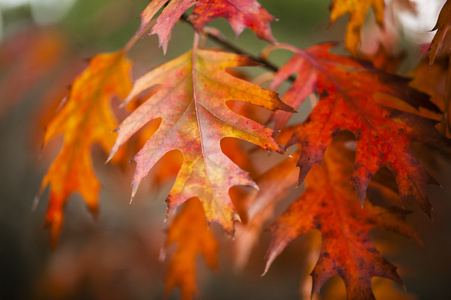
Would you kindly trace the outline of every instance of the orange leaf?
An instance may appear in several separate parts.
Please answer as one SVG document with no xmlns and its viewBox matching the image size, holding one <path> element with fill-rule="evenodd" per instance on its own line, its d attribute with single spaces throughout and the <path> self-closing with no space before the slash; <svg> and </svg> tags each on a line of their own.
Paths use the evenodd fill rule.
<svg viewBox="0 0 451 300">
<path fill-rule="evenodd" d="M 410 84 L 413 87 L 431 96 L 431 101 L 439 107 L 442 113 L 438 114 L 432 114 L 426 110 L 419 113 L 423 116 L 443 121 L 440 125 L 440 131 L 449 138 L 451 135 L 451 119 L 449 118 L 451 110 L 450 101 L 451 103 L 451 68 L 449 68 L 449 63 L 436 63 L 429 66 L 426 57 L 418 65 L 412 75 L 413 79 Z"/>
<path fill-rule="evenodd" d="M 449 147 L 450 141 L 443 138 L 435 128 L 436 121 L 425 119 L 416 115 L 383 106 L 378 101 L 384 100 L 405 102 L 417 108 L 422 106 L 435 111 L 439 111 L 437 107 L 431 103 L 426 95 L 408 87 L 408 80 L 399 76 L 386 73 L 352 59 L 330 53 L 331 44 L 323 44 L 311 48 L 294 56 L 287 64 L 295 66 L 296 60 L 308 60 L 315 68 L 317 73 L 316 90 L 319 95 L 320 100 L 303 124 L 299 125 L 288 145 L 299 144 L 302 150 L 298 166 L 300 166 L 300 183 L 304 180 L 305 176 L 313 165 L 321 162 L 324 151 L 334 135 L 343 130 L 349 130 L 355 135 L 357 142 L 356 162 L 352 176 L 361 202 L 365 198 L 367 186 L 372 176 L 382 167 L 390 169 L 394 174 L 403 200 L 409 195 L 413 195 L 425 212 L 430 215 L 431 205 L 427 197 L 426 190 L 427 185 L 435 182 L 409 150 L 411 141 L 417 141 L 437 147 Z M 302 76 L 302 70 L 292 69 L 292 73 L 298 72 Z"/>
<path fill-rule="evenodd" d="M 418 298 L 413 295 L 408 293 L 407 291 L 391 280 L 379 277 L 372 278 L 372 287 L 373 293 L 376 299 L 391 300 L 418 300 Z M 329 281 L 327 285 L 327 289 L 319 294 L 316 294 L 314 298 L 316 300 L 341 299 L 346 299 L 346 288 L 343 282 L 340 278 L 334 278 Z"/>
<path fill-rule="evenodd" d="M 330 7 L 331 13 L 330 19 L 331 21 L 331 25 L 340 17 L 349 12 L 350 16 L 346 30 L 345 43 L 346 48 L 350 51 L 353 56 L 356 56 L 358 51 L 360 40 L 361 31 L 366 16 L 370 7 L 372 7 L 374 11 L 377 23 L 382 27 L 384 23 L 384 12 L 385 4 L 384 0 L 333 0 Z"/>
<path fill-rule="evenodd" d="M 429 62 L 429 67 L 433 64 L 436 58 L 444 52 L 448 55 L 450 54 L 451 42 L 451 30 L 450 32 L 451 24 L 451 1 L 447 1 L 442 8 L 435 26 L 432 30 L 438 30 L 432 41 L 428 50 Z"/>
<path fill-rule="evenodd" d="M 147 34 L 148 37 L 153 34 L 157 34 L 159 38 L 159 46 L 163 48 L 164 53 L 166 53 L 168 44 L 173 28 L 175 24 L 187 9 L 195 4 L 197 0 L 176 0 L 170 1 L 156 21 L 152 26 L 151 20 L 154 16 L 169 0 L 153 0 L 145 9 L 140 16 L 141 20 L 140 26 L 135 36 L 140 36 L 144 32 L 150 30 Z"/>
<path fill-rule="evenodd" d="M 383 45 L 380 43 L 376 52 L 372 54 L 362 54 L 360 58 L 361 59 L 370 61 L 376 68 L 382 70 L 386 72 L 395 74 L 397 70 L 408 54 L 404 51 L 397 54 L 393 54 Z"/>
<path fill-rule="evenodd" d="M 126 58 L 124 52 L 120 51 L 114 53 L 98 55 L 90 60 L 88 68 L 75 80 L 67 100 L 49 124 L 44 137 L 44 146 L 51 139 L 59 134 L 64 134 L 64 145 L 50 167 L 42 182 L 39 194 L 43 192 L 48 183 L 51 187 L 49 206 L 46 217 L 46 225 L 51 228 L 51 240 L 52 246 L 56 246 L 57 240 L 62 227 L 63 217 L 63 208 L 69 196 L 75 192 L 79 192 L 94 215 L 98 212 L 98 193 L 100 185 L 93 171 L 90 152 L 93 143 L 99 143 L 105 152 L 109 151 L 114 142 L 114 137 L 111 133 L 118 125 L 109 106 L 110 99 L 115 94 L 123 98 L 130 92 L 132 86 L 129 75 L 131 64 Z M 123 153 L 116 158 L 121 159 Z"/>
<path fill-rule="evenodd" d="M 166 283 L 165 293 L 167 297 L 170 291 L 178 285 L 181 289 L 182 299 L 192 299 L 197 292 L 196 277 L 196 267 L 197 257 L 199 254 L 203 255 L 209 268 L 217 268 L 217 254 L 219 246 L 214 236 L 208 227 L 201 204 L 195 199 L 186 202 L 180 212 L 171 223 L 167 234 L 166 247 L 177 242 L 177 248 L 170 261 L 165 279 Z"/>
<path fill-rule="evenodd" d="M 388 278 L 402 285 L 402 280 L 396 272 L 396 267 L 384 259 L 372 243 L 368 232 L 375 227 L 395 232 L 419 241 L 415 231 L 404 221 L 407 213 L 398 208 L 388 209 L 372 205 L 368 201 L 362 209 L 355 190 L 349 182 L 353 167 L 353 152 L 345 147 L 343 140 L 338 140 L 331 143 L 326 151 L 321 165 L 316 165 L 306 177 L 306 188 L 304 192 L 270 227 L 273 235 L 268 254 L 267 270 L 273 261 L 293 239 L 313 229 L 318 229 L 322 235 L 322 245 L 319 259 L 311 274 L 313 278 L 312 294 L 317 293 L 321 287 L 327 280 L 336 275 L 342 277 L 345 283 L 349 299 L 374 299 L 371 287 L 371 278 L 375 276 Z M 392 191 L 381 187 L 383 195 L 393 198 L 398 196 Z"/>
<path fill-rule="evenodd" d="M 118 129 L 119 136 L 111 152 L 110 157 L 137 131 L 150 120 L 162 118 L 160 127 L 133 159 L 138 163 L 132 183 L 132 199 L 142 179 L 164 154 L 174 149 L 180 150 L 184 156 L 184 161 L 168 199 L 168 214 L 176 207 L 192 197 L 198 197 L 203 205 L 208 221 L 217 220 L 229 234 L 233 232 L 233 220 L 238 217 L 228 194 L 229 188 L 236 185 L 245 185 L 256 186 L 249 176 L 221 152 L 220 139 L 227 137 L 239 138 L 256 144 L 265 149 L 282 152 L 281 147 L 272 138 L 272 130 L 232 112 L 226 105 L 226 100 L 237 100 L 260 106 L 270 110 L 283 109 L 292 109 L 280 101 L 276 94 L 234 77 L 225 71 L 231 67 L 256 65 L 248 57 L 216 51 L 198 50 L 189 52 L 153 70 L 138 80 L 127 100 L 127 102 L 142 91 L 154 86 L 158 86 L 156 93 L 124 120 Z"/>
<path fill-rule="evenodd" d="M 298 176 L 298 171 L 296 167 L 296 162 L 299 157 L 297 154 L 278 164 L 263 174 L 256 178 L 256 182 L 259 187 L 259 191 L 248 196 L 250 203 L 247 210 L 248 216 L 248 223 L 244 225 L 239 233 L 234 244 L 236 255 L 236 265 L 242 268 L 247 262 L 253 248 L 258 243 L 258 239 L 265 225 L 274 215 L 274 210 L 276 206 L 287 194 L 292 186 L 297 182 Z"/>
<path fill-rule="evenodd" d="M 276 41 L 272 35 L 269 23 L 275 20 L 273 16 L 268 13 L 257 1 L 253 0 L 199 0 L 196 5 L 189 19 L 193 24 L 196 31 L 200 33 L 202 32 L 206 24 L 215 19 L 221 17 L 227 19 L 230 23 L 236 35 L 240 35 L 245 28 L 248 27 L 254 31 L 259 38 L 264 39 L 271 43 Z"/>
</svg>

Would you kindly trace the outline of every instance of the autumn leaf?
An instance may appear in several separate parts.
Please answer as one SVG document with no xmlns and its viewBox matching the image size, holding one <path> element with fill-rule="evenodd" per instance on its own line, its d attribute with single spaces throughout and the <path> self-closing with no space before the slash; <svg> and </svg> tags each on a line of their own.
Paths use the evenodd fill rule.
<svg viewBox="0 0 451 300">
<path fill-rule="evenodd" d="M 346 49 L 350 51 L 353 56 L 357 56 L 360 40 L 361 32 L 364 22 L 364 21 L 369 9 L 372 8 L 374 12 L 376 20 L 379 26 L 383 27 L 384 21 L 384 11 L 385 5 L 384 0 L 333 0 L 330 6 L 331 13 L 330 20 L 332 26 L 337 19 L 349 12 L 350 17 L 346 29 L 345 43 Z"/>
<path fill-rule="evenodd" d="M 448 57 L 450 53 L 451 43 L 450 27 L 451 29 L 451 1 L 446 1 L 440 13 L 436 24 L 432 30 L 438 30 L 432 41 L 428 50 L 429 62 L 429 67 L 433 64 L 437 57 L 445 52 Z"/>
<path fill-rule="evenodd" d="M 165 280 L 166 284 L 165 293 L 168 297 L 171 290 L 178 286 L 181 290 L 181 299 L 191 299 L 197 294 L 196 273 L 197 255 L 202 255 L 205 259 L 208 266 L 213 269 L 217 267 L 217 255 L 219 246 L 213 234 L 210 230 L 207 223 L 202 206 L 198 200 L 193 199 L 186 202 L 181 210 L 171 223 L 167 233 L 166 248 L 172 244 L 176 243 L 177 247 L 170 260 Z"/>
<path fill-rule="evenodd" d="M 437 22 L 433 30 L 437 31 L 429 47 L 427 54 L 429 58 L 428 68 L 426 69 L 419 64 L 416 71 L 416 79 L 415 86 L 427 91 L 437 101 L 443 112 L 442 123 L 442 134 L 449 134 L 451 130 L 451 121 L 449 115 L 451 99 L 451 70 L 450 66 L 451 60 L 450 52 L 451 46 L 451 2 L 447 0 L 440 12 Z M 435 81 L 439 84 L 434 84 L 432 81 Z M 429 87 L 426 83 L 430 83 Z M 430 91 L 435 89 L 437 91 Z"/>
<path fill-rule="evenodd" d="M 159 163 L 160 167 L 156 169 L 151 179 L 154 187 L 158 188 L 163 184 L 169 180 L 175 178 L 179 171 L 183 161 L 183 157 L 179 151 L 171 151 L 164 155 Z M 245 170 L 253 170 L 253 168 L 249 158 L 245 152 L 239 140 L 234 139 L 221 140 L 221 149 L 232 161 Z M 132 143 L 132 147 L 128 147 L 134 149 L 133 153 L 138 152 L 158 129 L 160 124 L 154 120 L 146 125 L 137 135 L 135 144 Z M 138 107 L 142 102 L 138 106 L 134 107 L 139 101 L 134 100 L 127 105 L 132 111 Z M 247 112 L 245 109 L 240 109 L 240 113 L 243 114 Z M 243 102 L 235 102 L 233 106 L 237 106 Z M 128 142 L 129 146 L 130 146 L 130 142 Z"/>
<path fill-rule="evenodd" d="M 396 102 L 404 102 L 416 108 L 423 107 L 438 112 L 438 108 L 429 101 L 427 95 L 408 87 L 408 80 L 402 77 L 380 71 L 367 64 L 328 52 L 333 44 L 322 44 L 311 48 L 306 51 L 299 51 L 287 64 L 293 73 L 304 74 L 302 70 L 297 70 L 298 60 L 308 60 L 316 70 L 317 79 L 315 89 L 319 96 L 320 100 L 308 117 L 297 129 L 288 145 L 299 144 L 302 151 L 298 164 L 300 168 L 299 179 L 301 183 L 313 165 L 321 162 L 324 151 L 334 135 L 343 130 L 349 130 L 355 135 L 357 143 L 356 161 L 352 178 L 361 202 L 365 197 L 368 184 L 373 175 L 382 167 L 386 167 L 392 171 L 396 179 L 401 197 L 404 201 L 410 194 L 417 200 L 424 212 L 430 215 L 431 205 L 427 197 L 426 190 L 427 184 L 436 182 L 413 155 L 409 148 L 411 142 L 416 141 L 440 148 L 449 147 L 450 142 L 442 137 L 434 127 L 437 122 L 381 105 L 380 102 L 388 103 L 396 107 Z M 284 98 L 287 104 L 291 104 L 292 100 Z M 287 72 L 281 75 L 286 76 Z"/>
<path fill-rule="evenodd" d="M 96 216 L 98 209 L 98 194 L 100 185 L 94 173 L 91 160 L 91 146 L 95 143 L 99 143 L 106 153 L 114 143 L 114 135 L 110 133 L 117 127 L 117 123 L 109 105 L 111 99 L 115 94 L 124 99 L 128 94 L 132 86 L 129 75 L 131 64 L 127 59 L 123 50 L 114 53 L 100 54 L 91 59 L 88 68 L 76 78 L 69 95 L 64 104 L 46 128 L 43 145 L 47 144 L 49 140 L 60 134 L 64 135 L 64 143 L 60 152 L 51 165 L 41 184 L 39 195 L 43 192 L 47 185 L 51 186 L 49 205 L 45 222 L 51 229 L 51 244 L 55 247 L 62 227 L 64 206 L 69 196 L 75 192 L 80 193 L 92 213 Z M 121 153 L 117 156 L 116 161 L 121 160 L 125 154 Z"/>
<path fill-rule="evenodd" d="M 253 30 L 260 39 L 264 39 L 272 44 L 276 41 L 272 35 L 269 23 L 275 20 L 273 16 L 268 13 L 257 1 L 253 0 L 198 0 L 196 5 L 189 19 L 197 32 L 201 33 L 205 27 L 207 23 L 217 18 L 224 18 L 229 21 L 236 35 L 240 35 L 245 28 L 248 27 Z"/>
<path fill-rule="evenodd" d="M 430 66 L 429 66 L 426 57 L 417 66 L 412 75 L 413 79 L 410 83 L 411 86 L 421 91 L 430 95 L 432 102 L 440 109 L 441 113 L 432 114 L 427 111 L 420 111 L 421 115 L 441 121 L 439 128 L 440 132 L 448 137 L 451 137 L 451 120 L 449 117 L 451 112 L 451 108 L 450 104 L 451 100 L 451 70 L 448 63 L 436 63 Z"/>
<path fill-rule="evenodd" d="M 282 109 L 291 111 L 292 109 L 280 101 L 275 93 L 261 88 L 227 74 L 226 69 L 231 67 L 256 65 L 248 57 L 216 51 L 195 49 L 151 71 L 138 80 L 126 102 L 142 91 L 154 86 L 158 86 L 156 93 L 121 123 L 118 129 L 118 138 L 111 151 L 110 157 L 137 131 L 150 120 L 161 118 L 160 127 L 133 159 L 138 163 L 132 183 L 132 199 L 142 179 L 164 154 L 174 149 L 181 151 L 184 157 L 184 161 L 167 200 L 169 214 L 176 207 L 192 197 L 198 197 L 203 205 L 208 222 L 218 221 L 228 233 L 233 233 L 233 220 L 238 217 L 228 195 L 229 188 L 236 185 L 245 185 L 256 186 L 249 176 L 221 152 L 220 140 L 226 137 L 232 137 L 242 139 L 258 145 L 264 149 L 282 152 L 281 147 L 272 139 L 272 130 L 232 112 L 226 105 L 226 101 L 235 100 L 250 103 L 271 110 Z"/>
<path fill-rule="evenodd" d="M 141 20 L 140 26 L 136 34 L 137 37 L 143 33 L 149 31 L 145 36 L 149 36 L 153 34 L 157 34 L 159 38 L 159 46 L 163 48 L 164 53 L 166 53 L 168 44 L 173 28 L 175 24 L 187 9 L 188 9 L 196 3 L 196 0 L 171 0 L 156 20 L 155 24 L 150 22 L 155 15 L 169 0 L 153 0 L 145 9 L 140 16 Z"/>
<path fill-rule="evenodd" d="M 293 239 L 313 229 L 319 230 L 322 235 L 322 243 L 319 259 L 311 274 L 313 278 L 312 295 L 318 292 L 323 284 L 333 276 L 338 275 L 344 280 L 346 286 L 348 299 L 374 299 L 371 287 L 371 279 L 376 276 L 390 279 L 402 285 L 402 280 L 396 272 L 396 267 L 386 260 L 378 251 L 371 241 L 369 231 L 374 228 L 378 228 L 391 231 L 419 241 L 417 235 L 405 221 L 407 213 L 398 208 L 388 209 L 373 205 L 367 201 L 362 209 L 355 189 L 349 182 L 353 167 L 353 151 L 347 149 L 342 139 L 331 142 L 326 151 L 321 165 L 315 165 L 306 177 L 306 188 L 302 195 L 270 226 L 273 236 L 267 255 L 268 259 L 265 273 L 274 260 Z M 392 191 L 383 187 L 379 187 L 385 196 L 392 200 L 398 196 Z"/>
<path fill-rule="evenodd" d="M 371 54 L 362 54 L 359 59 L 370 61 L 377 69 L 382 70 L 388 73 L 396 74 L 399 67 L 406 57 L 408 53 L 404 52 L 401 52 L 397 54 L 392 54 L 384 45 L 380 44 L 379 45 L 375 53 Z"/>
<path fill-rule="evenodd" d="M 156 33 L 159 38 L 159 44 L 163 49 L 166 54 L 168 44 L 173 28 L 184 12 L 194 5 L 196 5 L 189 19 L 198 33 L 202 32 L 206 24 L 215 19 L 222 17 L 227 19 L 230 23 L 237 36 L 247 27 L 253 30 L 259 38 L 264 39 L 271 43 L 275 42 L 270 29 L 269 23 L 275 20 L 256 0 L 244 0 L 240 1 L 234 0 L 176 0 L 170 1 L 156 20 L 155 25 L 151 22 L 156 13 L 169 1 L 167 0 L 153 0 L 145 9 L 140 16 L 141 20 L 140 26 L 136 34 L 136 38 L 148 30 L 146 37 Z"/>
<path fill-rule="evenodd" d="M 406 291 L 406 288 L 401 287 L 396 283 L 388 279 L 383 278 L 379 277 L 375 277 L 372 281 L 372 287 L 373 293 L 376 299 L 391 300 L 418 300 L 418 298 L 411 294 Z M 334 278 L 329 281 L 327 287 L 325 291 L 315 295 L 315 300 L 342 299 L 346 299 L 346 288 L 341 279 L 339 278 Z M 311 288 L 311 284 L 309 287 Z"/>
<path fill-rule="evenodd" d="M 161 187 L 165 182 L 174 178 L 177 174 L 183 161 L 182 155 L 176 151 L 170 151 L 164 156 L 160 162 L 160 166 L 153 175 L 151 179 L 153 184 L 152 187 L 157 188 Z M 133 154 L 139 151 L 158 129 L 161 123 L 157 120 L 153 120 L 145 125 L 143 129 L 139 131 L 134 140 L 128 142 L 128 152 Z M 127 107 L 130 111 L 134 111 L 137 108 L 156 92 L 154 89 L 150 89 L 128 103 Z"/>
<path fill-rule="evenodd" d="M 299 107 L 307 98 L 315 87 L 317 80 L 317 73 L 315 69 L 307 60 L 301 59 L 292 59 L 287 63 L 281 67 L 280 67 L 276 75 L 271 83 L 270 90 L 277 90 L 283 82 L 287 79 L 294 73 L 298 75 L 288 91 L 282 96 L 282 101 L 293 107 Z M 274 123 L 275 130 L 280 130 L 284 129 L 292 114 L 291 112 L 280 111 L 273 115 L 272 120 Z"/>
<path fill-rule="evenodd" d="M 236 265 L 241 268 L 246 264 L 253 248 L 257 244 L 261 233 L 265 225 L 274 215 L 274 210 L 276 206 L 287 194 L 290 190 L 290 187 L 294 186 L 298 178 L 298 170 L 296 167 L 296 162 L 300 155 L 295 154 L 294 156 L 278 164 L 266 172 L 257 177 L 255 180 L 260 189 L 251 194 L 247 195 L 247 202 L 250 202 L 247 208 L 248 220 L 247 224 L 243 224 L 240 229 L 239 233 L 234 244 L 235 256 Z"/>
</svg>

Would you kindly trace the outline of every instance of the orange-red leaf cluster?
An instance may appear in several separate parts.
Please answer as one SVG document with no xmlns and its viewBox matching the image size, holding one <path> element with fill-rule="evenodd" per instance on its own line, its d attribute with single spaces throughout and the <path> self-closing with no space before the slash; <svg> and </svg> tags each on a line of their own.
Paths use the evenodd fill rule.
<svg viewBox="0 0 451 300">
<path fill-rule="evenodd" d="M 392 171 L 396 179 L 402 200 L 411 194 L 427 214 L 431 214 L 431 206 L 426 193 L 427 184 L 435 182 L 410 151 L 410 143 L 415 140 L 437 147 L 449 147 L 449 141 L 445 140 L 434 127 L 437 121 L 425 119 L 413 114 L 400 111 L 380 104 L 390 102 L 394 107 L 397 100 L 406 103 L 416 108 L 423 107 L 435 111 L 439 110 L 429 101 L 427 96 L 409 87 L 405 78 L 383 72 L 367 64 L 342 56 L 330 53 L 331 44 L 322 44 L 297 53 L 281 70 L 277 77 L 282 76 L 281 80 L 293 73 L 298 73 L 299 77 L 295 84 L 311 80 L 311 76 L 317 76 L 313 89 L 318 93 L 320 100 L 305 121 L 297 127 L 289 145 L 298 144 L 302 150 L 298 165 L 300 169 L 300 182 L 302 182 L 313 165 L 321 162 L 325 150 L 328 144 L 337 133 L 343 130 L 349 130 L 355 135 L 357 143 L 356 158 L 352 179 L 356 186 L 357 192 L 363 204 L 368 184 L 374 174 L 382 167 L 386 167 Z M 299 101 L 293 95 L 287 93 L 283 100 L 290 105 Z M 312 73 L 308 68 L 298 68 L 307 61 L 316 70 Z"/>
<path fill-rule="evenodd" d="M 100 54 L 90 60 L 88 68 L 77 77 L 67 98 L 46 129 L 44 145 L 59 134 L 64 136 L 63 146 L 43 179 L 39 194 L 50 184 L 50 199 L 45 224 L 51 228 L 51 245 L 55 246 L 62 227 L 64 207 L 70 195 L 78 191 L 93 214 L 97 213 L 100 184 L 94 172 L 91 160 L 91 146 L 98 142 L 105 152 L 111 151 L 108 160 L 123 161 L 126 152 L 121 147 L 139 132 L 138 151 L 134 158 L 136 168 L 132 182 L 132 200 L 143 179 L 163 157 L 170 161 L 156 176 L 158 183 L 177 175 L 167 200 L 167 217 L 178 207 L 183 206 L 169 226 L 166 245 L 178 244 L 169 263 L 166 279 L 166 296 L 175 287 L 180 287 L 183 300 L 197 295 L 196 261 L 199 254 L 203 255 L 209 267 L 214 268 L 217 263 L 218 243 L 209 228 L 209 223 L 216 220 L 229 235 L 234 233 L 234 222 L 240 218 L 229 194 L 232 187 L 246 185 L 261 190 L 247 196 L 237 207 L 246 220 L 237 243 L 238 265 L 244 265 L 262 229 L 273 216 L 276 206 L 291 190 L 296 181 L 307 184 L 305 191 L 270 227 L 272 238 L 265 271 L 292 240 L 315 228 L 322 233 L 321 255 L 312 272 L 314 295 L 332 276 L 339 275 L 345 283 L 348 299 L 374 299 L 371 281 L 373 277 L 384 277 L 402 284 L 395 267 L 382 256 L 371 241 L 369 231 L 375 228 L 385 229 L 419 241 L 415 231 L 405 222 L 406 212 L 398 208 L 384 208 L 367 201 L 367 189 L 375 189 L 390 203 L 401 202 L 411 195 L 429 216 L 432 209 L 426 192 L 428 184 L 436 182 L 410 151 L 410 143 L 417 142 L 443 149 L 451 149 L 451 143 L 435 129 L 442 112 L 444 123 L 449 124 L 451 74 L 449 67 L 451 1 L 446 2 L 436 24 L 437 33 L 429 49 L 429 77 L 417 70 L 415 82 L 393 74 L 399 60 L 381 48 L 370 60 L 375 64 L 331 53 L 332 43 L 316 45 L 304 51 L 289 45 L 271 45 L 270 49 L 284 48 L 294 52 L 294 56 L 277 71 L 270 89 L 276 90 L 288 79 L 293 82 L 281 101 L 277 94 L 235 76 L 231 68 L 259 65 L 246 56 L 199 48 L 207 23 L 219 18 L 227 19 L 237 36 L 246 28 L 252 29 L 259 38 L 275 43 L 269 24 L 276 19 L 255 0 L 152 0 L 140 15 L 141 23 L 136 35 L 123 50 L 107 54 Z M 191 8 L 192 12 L 188 19 L 195 29 L 193 49 L 145 74 L 132 85 L 130 78 L 131 64 L 126 55 L 138 37 L 156 34 L 165 54 L 176 22 Z M 333 0 L 330 7 L 332 24 L 345 13 L 351 15 L 346 30 L 345 45 L 354 58 L 358 56 L 362 29 L 368 11 L 372 8 L 379 26 L 384 27 L 384 0 Z M 279 143 L 298 146 L 297 152 L 290 158 L 253 179 L 249 173 L 252 164 L 249 157 L 244 155 L 237 138 L 252 143 L 265 150 L 286 153 Z M 37 51 L 25 59 L 37 65 L 35 73 L 31 72 L 31 83 L 44 71 L 42 65 L 51 65 L 61 49 L 50 40 L 45 45 L 30 43 Z M 279 135 L 278 143 L 273 139 L 274 131 L 253 120 L 263 120 L 260 116 L 250 119 L 239 113 L 239 104 L 229 105 L 228 101 L 242 102 L 274 112 L 271 118 Z M 305 121 L 286 127 L 293 113 L 313 93 L 319 100 Z M 135 110 L 118 126 L 109 102 L 116 94 Z M 393 172 L 400 195 L 374 181 L 374 175 L 384 166 Z M 352 132 L 356 140 L 339 134 L 344 131 Z M 139 97 L 145 100 L 132 106 L 130 101 Z M 445 55 L 448 65 L 437 63 Z M 7 63 L 0 54 L 0 66 Z M 114 143 L 113 129 L 119 134 Z"/>
</svg>

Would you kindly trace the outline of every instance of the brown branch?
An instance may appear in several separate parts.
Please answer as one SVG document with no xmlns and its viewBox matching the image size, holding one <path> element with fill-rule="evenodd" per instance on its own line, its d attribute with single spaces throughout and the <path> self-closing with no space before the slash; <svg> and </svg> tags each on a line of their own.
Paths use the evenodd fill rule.
<svg viewBox="0 0 451 300">
<path fill-rule="evenodd" d="M 241 55 L 245 55 L 249 57 L 254 61 L 260 63 L 265 68 L 271 71 L 276 72 L 280 69 L 278 66 L 264 58 L 260 56 L 257 56 L 233 44 L 222 36 L 215 35 L 207 31 L 203 32 L 207 37 L 209 39 L 219 45 L 225 49 Z M 192 26 L 194 25 L 188 20 L 188 14 L 183 14 L 181 18 L 182 21 L 189 24 Z M 288 76 L 287 80 L 293 83 L 296 79 L 293 75 L 289 77 Z"/>
</svg>

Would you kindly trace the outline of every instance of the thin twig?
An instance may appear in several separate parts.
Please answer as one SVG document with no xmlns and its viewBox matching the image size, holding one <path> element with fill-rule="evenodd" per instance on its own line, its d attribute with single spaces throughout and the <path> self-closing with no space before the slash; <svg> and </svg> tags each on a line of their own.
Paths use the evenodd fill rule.
<svg viewBox="0 0 451 300">
<path fill-rule="evenodd" d="M 279 67 L 261 56 L 257 56 L 231 43 L 227 40 L 221 36 L 215 35 L 206 31 L 205 34 L 210 40 L 221 46 L 227 50 L 231 51 L 237 54 L 244 55 L 248 56 L 250 58 L 254 61 L 260 63 L 265 68 L 276 73 L 279 69 Z M 188 14 L 183 14 L 181 18 L 182 21 L 187 23 L 193 26 L 191 22 L 188 19 Z M 291 82 L 294 82 L 296 78 L 293 76 L 291 76 L 286 79 Z"/>
</svg>

